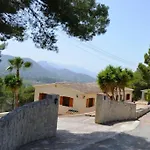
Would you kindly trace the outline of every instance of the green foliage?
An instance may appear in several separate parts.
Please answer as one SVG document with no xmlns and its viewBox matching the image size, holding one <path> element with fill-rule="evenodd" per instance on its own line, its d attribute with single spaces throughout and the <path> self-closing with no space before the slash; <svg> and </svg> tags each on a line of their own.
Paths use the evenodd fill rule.
<svg viewBox="0 0 150 150">
<path fill-rule="evenodd" d="M 148 89 L 146 95 L 146 101 L 150 102 L 150 89 Z"/>
<path fill-rule="evenodd" d="M 133 80 L 132 80 L 128 83 L 129 87 L 133 88 L 134 89 L 133 94 L 133 99 L 135 100 L 139 100 L 141 98 L 141 94 L 142 94 L 141 90 L 146 89 L 148 88 L 147 84 L 144 80 L 140 71 L 135 71 L 134 73 Z"/>
<path fill-rule="evenodd" d="M 11 74 L 6 76 L 5 75 L 4 82 L 6 87 L 11 90 L 14 95 L 14 101 L 15 105 L 14 103 L 14 108 L 18 107 L 18 100 L 19 102 L 18 95 L 18 91 L 19 89 L 22 85 L 22 80 L 15 75 Z"/>
<path fill-rule="evenodd" d="M 24 62 L 24 60 L 23 59 L 19 57 L 15 57 L 14 59 L 9 59 L 9 61 L 8 59 L 9 63 L 10 66 L 8 66 L 7 70 L 11 72 L 14 70 L 16 70 L 16 77 L 19 78 L 20 78 L 20 69 L 23 68 L 30 68 L 32 64 L 33 63 L 26 61 L 28 62 Z"/>
<path fill-rule="evenodd" d="M 119 92 L 119 95 L 121 95 L 121 89 L 123 92 L 123 97 L 125 100 L 125 88 L 128 84 L 128 83 L 133 77 L 133 72 L 131 70 L 127 69 L 128 68 L 123 69 L 120 67 L 114 67 L 110 65 L 106 68 L 106 69 L 100 72 L 97 77 L 97 81 L 100 87 L 104 93 L 105 93 L 109 96 L 110 96 L 109 93 L 111 93 L 111 97 L 112 95 L 113 99 L 115 99 L 114 94 Z"/>
<path fill-rule="evenodd" d="M 108 14 L 108 7 L 103 4 L 99 4 L 94 0 L 57 0 L 53 1 L 49 0 L 20 0 L 22 1 L 14 0 L 8 0 L 10 1 L 2 0 L 0 8 L 0 40 L 6 40 L 14 37 L 18 40 L 22 41 L 28 37 L 28 28 L 31 32 L 30 36 L 34 42 L 37 47 L 44 48 L 49 50 L 58 51 L 57 47 L 55 44 L 57 41 L 55 33 L 58 27 L 65 31 L 68 35 L 73 36 L 86 41 L 90 40 L 96 35 L 104 34 L 109 23 Z"/>
<path fill-rule="evenodd" d="M 0 51 L 4 50 L 7 46 L 7 44 L 6 43 L 2 43 L 1 45 L 0 43 Z"/>
<path fill-rule="evenodd" d="M 5 75 L 4 82 L 6 87 L 12 90 L 12 92 L 15 92 L 20 86 L 21 88 L 22 82 L 22 80 L 21 79 L 16 77 L 16 75 L 11 74 L 6 76 Z"/>
<path fill-rule="evenodd" d="M 114 67 L 110 65 L 107 67 L 106 68 L 106 69 L 100 72 L 97 77 L 97 81 L 100 87 L 103 91 L 105 93 L 109 95 L 108 93 L 111 92 L 112 95 L 114 95 L 114 90 L 116 86 L 116 75 L 115 77 L 116 72 L 114 71 L 116 71 Z"/>
<path fill-rule="evenodd" d="M 12 91 L 10 87 L 8 88 L 6 88 L 6 86 L 3 81 L 2 85 L 1 83 L 2 79 L 0 77 L 0 112 L 7 111 L 12 111 L 10 110 L 14 109 L 14 93 L 12 93 Z M 29 86 L 22 85 L 19 91 L 19 106 L 21 106 L 27 103 L 35 101 L 34 100 L 34 89 L 31 85 Z"/>
<path fill-rule="evenodd" d="M 146 85 L 150 86 L 150 50 L 149 48 L 148 53 L 147 52 L 144 56 L 144 63 L 142 64 L 143 63 L 139 63 L 138 67 L 138 71 L 141 73 L 143 80 L 148 84 Z"/>
<path fill-rule="evenodd" d="M 19 97 L 19 103 L 21 107 L 23 105 L 34 101 L 34 91 L 35 91 L 34 87 L 30 86 L 24 87 L 26 86 L 22 86 L 21 90 L 20 88 Z"/>
<path fill-rule="evenodd" d="M 147 53 L 144 56 L 144 63 L 139 63 L 137 70 L 134 74 L 134 76 L 133 80 L 129 83 L 130 87 L 132 87 L 134 90 L 133 97 L 135 100 L 139 100 L 141 97 L 141 90 L 145 89 L 149 89 L 150 87 L 150 48 Z"/>
</svg>

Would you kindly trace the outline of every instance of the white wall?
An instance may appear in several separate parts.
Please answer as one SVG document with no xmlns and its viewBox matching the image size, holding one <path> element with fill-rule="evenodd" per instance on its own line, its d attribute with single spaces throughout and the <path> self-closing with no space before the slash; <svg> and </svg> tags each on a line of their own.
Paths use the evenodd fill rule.
<svg viewBox="0 0 150 150">
<path fill-rule="evenodd" d="M 78 111 L 80 113 L 85 113 L 95 111 L 95 106 L 88 108 L 86 106 L 86 99 L 89 98 L 96 98 L 96 94 L 86 94 L 82 93 L 79 91 L 69 88 L 64 87 L 61 85 L 57 84 L 56 88 L 54 83 L 49 85 L 39 86 L 35 87 L 35 91 L 34 100 L 37 101 L 39 97 L 39 93 L 40 93 L 57 94 L 61 96 L 67 96 L 73 98 L 73 107 L 68 107 L 59 105 L 59 114 L 65 114 L 69 109 L 73 109 Z M 82 97 L 86 96 L 85 97 L 85 98 Z M 78 98 L 77 96 L 78 94 Z"/>
</svg>

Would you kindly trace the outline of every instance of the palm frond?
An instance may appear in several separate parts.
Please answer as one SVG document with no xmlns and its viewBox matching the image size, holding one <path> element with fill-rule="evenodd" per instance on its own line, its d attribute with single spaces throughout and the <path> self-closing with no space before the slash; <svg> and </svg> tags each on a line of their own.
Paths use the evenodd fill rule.
<svg viewBox="0 0 150 150">
<path fill-rule="evenodd" d="M 13 66 L 9 66 L 5 69 L 8 71 L 12 72 L 13 68 Z"/>
</svg>

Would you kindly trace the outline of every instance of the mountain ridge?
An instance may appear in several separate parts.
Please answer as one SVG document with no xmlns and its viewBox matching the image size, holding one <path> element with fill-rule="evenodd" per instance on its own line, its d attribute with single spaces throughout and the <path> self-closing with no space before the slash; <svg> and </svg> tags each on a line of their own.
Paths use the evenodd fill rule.
<svg viewBox="0 0 150 150">
<path fill-rule="evenodd" d="M 24 61 L 29 61 L 33 64 L 31 68 L 25 70 L 21 69 L 20 73 L 22 77 L 28 80 L 35 80 L 37 82 L 44 83 L 61 82 L 65 82 L 63 81 L 72 82 L 94 82 L 95 80 L 96 79 L 90 76 L 85 74 L 79 73 L 74 72 L 68 69 L 58 69 L 52 66 L 48 65 L 44 67 L 43 65 L 29 58 L 24 58 L 23 57 Z M 14 58 L 14 56 L 8 55 L 2 55 L 2 61 L 0 63 L 0 76 L 4 76 L 10 73 L 5 69 L 8 67 L 9 63 L 8 64 L 8 59 L 10 59 Z"/>
</svg>

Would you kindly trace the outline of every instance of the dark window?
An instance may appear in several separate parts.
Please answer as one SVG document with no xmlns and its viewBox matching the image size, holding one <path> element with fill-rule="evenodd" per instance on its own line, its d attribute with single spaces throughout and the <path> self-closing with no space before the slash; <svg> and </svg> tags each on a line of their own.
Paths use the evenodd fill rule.
<svg viewBox="0 0 150 150">
<path fill-rule="evenodd" d="M 41 100 L 46 99 L 46 95 L 48 94 L 44 93 L 40 93 L 39 96 L 39 100 Z"/>
<path fill-rule="evenodd" d="M 126 100 L 130 100 L 130 94 L 126 94 Z"/>
<path fill-rule="evenodd" d="M 60 105 L 69 107 L 73 107 L 73 98 L 64 96 L 61 96 L 60 99 Z"/>
<path fill-rule="evenodd" d="M 95 98 L 94 100 L 94 98 L 90 98 L 88 99 L 87 99 L 86 103 L 86 107 L 93 107 L 94 105 Z"/>
<path fill-rule="evenodd" d="M 63 97 L 63 101 L 62 105 L 64 106 L 68 106 L 69 108 L 69 104 L 70 98 L 68 97 Z"/>
</svg>

